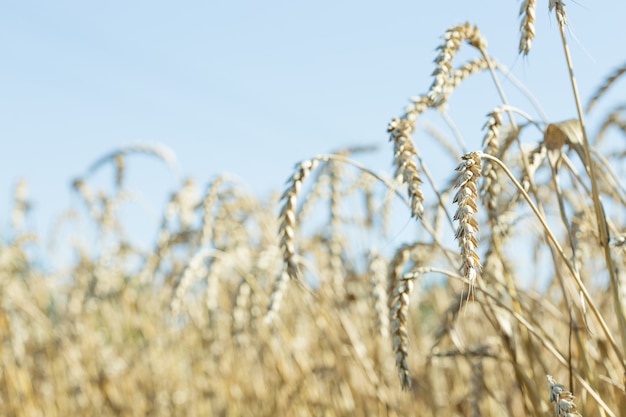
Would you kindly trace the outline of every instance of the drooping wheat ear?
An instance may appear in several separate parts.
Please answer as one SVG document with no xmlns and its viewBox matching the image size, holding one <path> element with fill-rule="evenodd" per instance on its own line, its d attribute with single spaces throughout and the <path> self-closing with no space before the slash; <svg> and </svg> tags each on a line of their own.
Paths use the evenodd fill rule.
<svg viewBox="0 0 626 417">
<path fill-rule="evenodd" d="M 462 267 L 463 274 L 470 284 L 470 296 L 477 277 L 481 270 L 480 259 L 476 252 L 478 241 L 479 226 L 475 216 L 477 212 L 477 202 L 478 198 L 477 181 L 481 174 L 482 165 L 481 162 L 481 152 L 470 152 L 462 157 L 463 161 L 456 170 L 459 171 L 456 187 L 458 190 L 452 202 L 459 204 L 453 219 L 458 221 L 458 227 L 455 236 L 461 249 Z"/>
<path fill-rule="evenodd" d="M 468 22 L 447 30 L 443 36 L 444 42 L 438 46 L 439 53 L 434 62 L 437 66 L 433 73 L 434 79 L 427 96 L 430 105 L 436 107 L 443 104 L 442 98 L 446 96 L 446 88 L 452 75 L 452 69 L 451 62 L 454 56 L 459 49 L 463 41 L 467 41 L 471 45 L 483 52 L 486 48 L 487 43 L 478 30 L 477 26 L 473 26 Z"/>
<path fill-rule="evenodd" d="M 153 156 L 161 160 L 169 167 L 172 172 L 176 172 L 178 169 L 175 153 L 169 148 L 165 146 L 156 144 L 139 143 L 118 149 L 100 158 L 90 166 L 85 177 L 89 176 L 99 169 L 103 165 L 109 161 L 112 161 L 116 169 L 115 182 L 117 187 L 121 187 L 124 176 L 124 156 L 131 154 L 143 154 Z"/>
<path fill-rule="evenodd" d="M 403 390 L 408 390 L 412 384 L 408 366 L 408 347 L 409 343 L 408 330 L 408 319 L 410 295 L 413 288 L 413 280 L 420 274 L 416 273 L 410 273 L 404 275 L 396 284 L 391 297 L 391 308 L 389 314 L 389 320 L 391 324 L 392 348 L 395 356 L 395 360 L 401 383 Z"/>
<path fill-rule="evenodd" d="M 279 229 L 280 246 L 283 254 L 283 258 L 284 268 L 274 282 L 270 296 L 270 302 L 265 317 L 265 323 L 271 323 L 276 317 L 281 304 L 283 295 L 289 280 L 300 280 L 300 272 L 296 261 L 295 244 L 295 228 L 297 196 L 302 186 L 302 183 L 307 177 L 317 166 L 319 162 L 318 159 L 305 160 L 296 165 L 295 171 L 288 181 L 286 189 L 281 198 L 284 202 L 279 217 L 280 224 Z"/>
<path fill-rule="evenodd" d="M 586 112 L 590 112 L 595 105 L 598 101 L 609 89 L 626 71 L 626 63 L 624 63 L 613 72 L 604 82 L 598 89 L 589 101 L 586 107 Z"/>
<path fill-rule="evenodd" d="M 494 218 L 496 214 L 497 204 L 497 199 L 501 192 L 501 188 L 498 179 L 497 172 L 494 166 L 490 161 L 486 161 L 483 170 L 483 174 L 484 178 L 481 189 L 483 196 L 490 218 Z M 483 142 L 483 152 L 497 157 L 499 147 L 498 138 L 502 124 L 502 120 L 501 116 L 502 108 L 498 107 L 488 114 L 488 119 L 483 128 L 486 131 Z"/>
<path fill-rule="evenodd" d="M 520 8 L 519 14 L 522 17 L 520 25 L 520 30 L 521 34 L 519 46 L 519 53 L 526 55 L 528 55 L 532 45 L 533 40 L 535 36 L 535 22 L 536 4 L 536 0 L 524 0 Z"/>
<path fill-rule="evenodd" d="M 389 310 L 387 304 L 387 291 L 386 287 L 387 273 L 387 263 L 381 255 L 375 251 L 371 251 L 369 263 L 370 285 L 371 303 L 374 314 L 374 327 L 376 332 L 380 335 L 382 340 L 386 340 L 389 335 Z"/>
<path fill-rule="evenodd" d="M 396 167 L 395 176 L 407 185 L 407 191 L 410 202 L 411 216 L 417 218 L 421 218 L 424 210 L 423 203 L 424 198 L 421 189 L 421 180 L 419 174 L 419 170 L 416 162 L 417 156 L 415 146 L 411 137 L 418 111 L 413 114 L 408 113 L 400 119 L 396 118 L 392 119 L 388 127 L 388 131 L 390 134 L 390 139 L 394 144 L 394 164 Z M 425 103 L 420 104 L 421 112 L 426 108 Z"/>
<path fill-rule="evenodd" d="M 299 279 L 299 269 L 295 257 L 295 244 L 294 240 L 295 230 L 295 222 L 297 198 L 298 193 L 302 187 L 302 183 L 310 173 L 318 165 L 318 160 L 313 159 L 303 161 L 296 165 L 294 174 L 289 178 L 287 187 L 282 196 L 284 203 L 281 210 L 279 218 L 280 222 L 279 231 L 280 245 L 283 251 L 283 258 L 288 276 L 292 279 Z"/>
<path fill-rule="evenodd" d="M 546 376 L 550 386 L 550 394 L 549 398 L 551 403 L 555 403 L 554 408 L 556 417 L 582 417 L 582 415 L 578 412 L 576 404 L 574 402 L 575 398 L 573 394 L 569 391 L 561 384 L 557 383 L 551 375 Z"/>
</svg>

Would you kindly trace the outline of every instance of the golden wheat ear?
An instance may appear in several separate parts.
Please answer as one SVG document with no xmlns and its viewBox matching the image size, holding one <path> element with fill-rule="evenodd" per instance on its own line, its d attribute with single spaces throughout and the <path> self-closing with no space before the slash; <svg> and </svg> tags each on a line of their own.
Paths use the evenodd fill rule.
<svg viewBox="0 0 626 417">
<path fill-rule="evenodd" d="M 305 160 L 296 165 L 294 172 L 287 182 L 287 186 L 282 196 L 283 204 L 279 217 L 279 230 L 280 246 L 283 253 L 284 268 L 274 282 L 270 296 L 270 301 L 265 318 L 266 323 L 271 323 L 276 317 L 281 305 L 284 292 L 289 280 L 293 280 L 300 281 L 300 271 L 296 260 L 295 243 L 296 212 L 297 198 L 298 194 L 302 187 L 303 182 L 318 165 L 319 160 L 315 158 L 309 160 Z"/>
<path fill-rule="evenodd" d="M 519 13 L 521 17 L 520 30 L 521 33 L 519 47 L 519 53 L 526 55 L 529 53 L 535 36 L 535 22 L 536 4 L 536 0 L 525 0 L 521 5 Z"/>
<path fill-rule="evenodd" d="M 462 267 L 463 274 L 470 286 L 470 295 L 472 289 L 481 270 L 480 258 L 476 251 L 478 243 L 479 224 L 475 217 L 477 212 L 478 190 L 477 180 L 481 175 L 482 164 L 480 152 L 471 152 L 462 157 L 463 162 L 457 167 L 458 175 L 456 186 L 458 190 L 453 200 L 458 206 L 457 210 L 454 216 L 454 220 L 458 221 L 458 227 L 455 236 L 461 249 Z"/>
</svg>

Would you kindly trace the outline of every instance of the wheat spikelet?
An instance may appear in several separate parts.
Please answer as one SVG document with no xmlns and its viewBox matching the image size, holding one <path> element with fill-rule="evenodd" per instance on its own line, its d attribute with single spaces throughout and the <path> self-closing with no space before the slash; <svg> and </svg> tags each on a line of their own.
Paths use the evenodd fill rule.
<svg viewBox="0 0 626 417">
<path fill-rule="evenodd" d="M 535 22 L 536 4 L 536 0 L 524 0 L 520 8 L 519 14 L 522 18 L 520 25 L 520 30 L 521 34 L 519 46 L 519 51 L 521 54 L 528 55 L 532 45 L 533 40 L 535 36 Z"/>
<path fill-rule="evenodd" d="M 550 394 L 549 399 L 551 403 L 555 403 L 554 407 L 555 415 L 557 417 L 583 417 L 577 410 L 577 407 L 574 401 L 575 399 L 574 395 L 561 384 L 557 383 L 555 379 L 550 375 L 546 375 L 550 388 Z"/>
<path fill-rule="evenodd" d="M 481 269 L 480 258 L 476 252 L 478 241 L 477 235 L 479 231 L 478 223 L 474 216 L 477 212 L 477 206 L 476 202 L 478 198 L 477 181 L 481 174 L 481 153 L 477 152 L 471 152 L 462 157 L 463 161 L 457 169 L 459 173 L 456 185 L 458 190 L 452 202 L 459 204 L 453 219 L 458 221 L 458 226 L 455 236 L 459 243 L 461 249 L 462 267 L 463 274 L 470 284 L 470 292 Z"/>
</svg>

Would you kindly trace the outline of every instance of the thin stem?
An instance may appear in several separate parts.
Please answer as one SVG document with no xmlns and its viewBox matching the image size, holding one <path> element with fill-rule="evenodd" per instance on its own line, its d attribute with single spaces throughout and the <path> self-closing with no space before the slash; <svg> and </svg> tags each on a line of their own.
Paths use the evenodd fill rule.
<svg viewBox="0 0 626 417">
<path fill-rule="evenodd" d="M 600 244 L 603 249 L 606 266 L 608 270 L 611 283 L 613 300 L 615 304 L 615 309 L 620 329 L 620 334 L 622 342 L 622 346 L 626 349 L 626 318 L 624 314 L 624 310 L 620 300 L 620 282 L 616 274 L 609 245 L 610 237 L 598 188 L 595 170 L 591 161 L 591 154 L 588 137 L 585 126 L 582 105 L 580 99 L 576 81 L 574 76 L 573 67 L 568 45 L 566 40 L 564 27 L 566 22 L 564 9 L 562 10 L 557 7 L 556 14 L 565 57 L 567 64 L 579 121 L 583 139 L 583 145 L 585 157 L 584 164 L 590 179 L 592 191 L 592 196 L 600 240 Z M 626 369 L 626 363 L 621 355 L 622 360 L 625 371 Z"/>
<path fill-rule="evenodd" d="M 549 227 L 546 221 L 527 193 L 511 172 L 502 161 L 495 157 L 487 154 L 481 153 L 481 157 L 489 160 L 497 164 L 505 173 L 513 183 L 522 195 L 541 224 L 544 229 L 546 236 L 557 251 L 572 275 L 585 300 L 590 307 L 612 347 L 622 362 L 624 362 L 624 357 L 617 344 L 607 324 L 592 299 L 580 277 L 572 265 L 568 260 L 561 246 Z"/>
</svg>

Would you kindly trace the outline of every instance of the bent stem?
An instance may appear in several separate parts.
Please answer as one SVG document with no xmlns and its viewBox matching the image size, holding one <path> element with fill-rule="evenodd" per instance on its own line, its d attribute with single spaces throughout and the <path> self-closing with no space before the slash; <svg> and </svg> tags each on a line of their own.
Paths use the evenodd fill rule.
<svg viewBox="0 0 626 417">
<path fill-rule="evenodd" d="M 624 313 L 624 309 L 620 300 L 620 282 L 617 276 L 609 245 L 610 237 L 602 203 L 600 197 L 596 178 L 596 174 L 592 163 L 589 142 L 585 126 L 583 112 L 576 81 L 574 76 L 573 67 L 568 45 L 566 40 L 564 27 L 566 22 L 565 10 L 563 6 L 556 5 L 556 15 L 565 57 L 567 64 L 581 131 L 582 133 L 585 161 L 582 161 L 589 176 L 591 184 L 592 198 L 594 206 L 600 241 L 603 251 L 610 279 L 612 291 L 612 296 L 619 325 L 622 345 L 626 350 L 626 319 Z M 623 362 L 623 365 L 626 371 L 626 363 Z"/>
<path fill-rule="evenodd" d="M 557 239 L 549 227 L 546 221 L 537 208 L 526 191 L 511 172 L 501 160 L 496 157 L 484 153 L 480 153 L 481 157 L 489 160 L 498 165 L 509 178 L 519 191 L 527 202 L 529 206 L 541 224 L 549 240 L 557 251 L 569 270 L 586 301 L 599 323 L 601 328 L 611 345 L 613 349 L 624 365 L 624 357 L 617 344 L 607 324 L 592 299 L 580 277 L 568 259 Z"/>
</svg>

